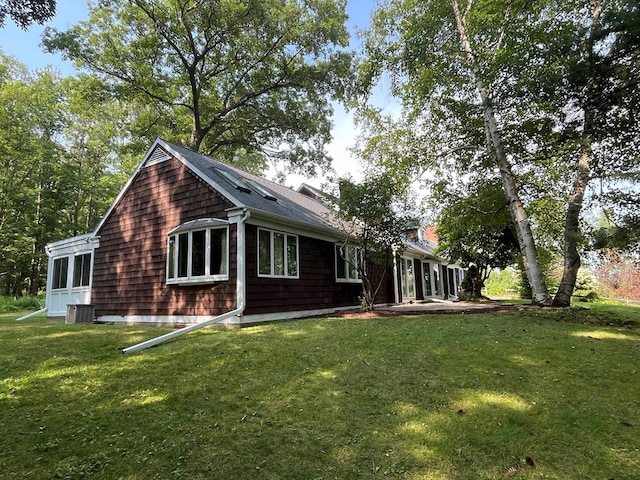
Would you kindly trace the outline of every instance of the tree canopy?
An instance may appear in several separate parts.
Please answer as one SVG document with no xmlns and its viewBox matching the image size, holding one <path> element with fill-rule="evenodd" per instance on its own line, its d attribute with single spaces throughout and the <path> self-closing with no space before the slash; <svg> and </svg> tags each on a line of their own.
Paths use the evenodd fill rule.
<svg viewBox="0 0 640 480">
<path fill-rule="evenodd" d="M 20 28 L 27 29 L 31 24 L 35 23 L 42 24 L 55 16 L 57 0 L 0 0 L 0 27 L 4 26 L 7 16 L 11 18 Z"/>
<path fill-rule="evenodd" d="M 365 34 L 365 55 L 359 70 L 359 88 L 366 96 L 381 78 L 388 78 L 392 93 L 402 101 L 403 110 L 400 119 L 386 117 L 367 107 L 362 114 L 371 133 L 362 152 L 370 158 L 413 175 L 428 172 L 427 178 L 448 179 L 453 183 L 499 178 L 507 200 L 528 279 L 537 303 L 550 302 L 538 250 L 548 229 L 547 218 L 562 222 L 552 240 L 564 259 L 564 276 L 555 298 L 556 304 L 567 305 L 574 286 L 584 240 L 582 217 L 584 203 L 597 198 L 597 189 L 588 187 L 595 178 L 608 190 L 621 178 L 636 178 L 640 128 L 637 123 L 640 38 L 637 33 L 640 15 L 637 1 L 510 2 L 462 0 L 440 1 L 392 0 L 380 6 L 374 14 L 372 28 Z"/>
<path fill-rule="evenodd" d="M 387 172 L 375 173 L 357 184 L 349 178 L 338 179 L 339 191 L 333 197 L 337 199 L 335 211 L 338 220 L 347 236 L 343 249 L 343 256 L 358 273 L 358 278 L 362 279 L 362 304 L 364 309 L 369 310 L 373 309 L 376 296 L 384 280 L 385 270 L 393 254 L 403 249 L 403 233 L 417 222 L 413 200 L 401 179 L 395 178 Z M 359 255 L 348 256 L 349 243 L 359 249 Z M 373 265 L 382 266 L 381 270 L 373 270 Z"/>
<path fill-rule="evenodd" d="M 309 0 L 301 3 L 293 0 L 224 0 L 208 2 L 188 0 L 116 0 L 109 2 L 99 2 L 89 10 L 89 18 L 65 32 L 47 30 L 43 43 L 49 51 L 58 51 L 111 84 L 119 96 L 142 98 L 154 108 L 147 121 L 146 129 L 151 136 L 161 135 L 195 150 L 232 161 L 259 153 L 274 163 L 283 162 L 293 170 L 313 174 L 317 167 L 326 168 L 330 161 L 323 147 L 330 139 L 331 100 L 342 97 L 344 83 L 350 72 L 351 54 L 345 50 L 349 36 L 345 26 L 345 2 L 341 0 Z"/>
</svg>

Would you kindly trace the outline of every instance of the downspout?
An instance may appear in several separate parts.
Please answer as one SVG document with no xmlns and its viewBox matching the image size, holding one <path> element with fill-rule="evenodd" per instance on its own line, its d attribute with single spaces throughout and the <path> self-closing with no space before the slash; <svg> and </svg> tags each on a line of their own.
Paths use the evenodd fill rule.
<svg viewBox="0 0 640 480">
<path fill-rule="evenodd" d="M 188 333 L 195 330 L 223 322 L 228 319 L 237 316 L 241 316 L 245 309 L 246 291 L 246 273 L 245 246 L 246 242 L 245 231 L 245 222 L 250 217 L 250 213 L 246 208 L 242 210 L 243 214 L 237 224 L 237 240 L 236 263 L 237 267 L 236 284 L 236 309 L 221 315 L 216 316 L 202 322 L 188 326 L 131 346 L 121 350 L 123 354 L 128 354 L 143 350 L 160 344 Z"/>
</svg>

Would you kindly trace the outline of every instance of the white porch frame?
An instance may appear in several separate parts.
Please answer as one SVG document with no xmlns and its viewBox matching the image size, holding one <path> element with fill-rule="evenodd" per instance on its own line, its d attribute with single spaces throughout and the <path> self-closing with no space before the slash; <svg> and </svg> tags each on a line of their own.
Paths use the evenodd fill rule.
<svg viewBox="0 0 640 480">
<path fill-rule="evenodd" d="M 95 249 L 99 246 L 99 238 L 91 234 L 81 236 L 75 237 L 48 244 L 45 248 L 48 258 L 47 283 L 45 308 L 49 317 L 65 317 L 67 312 L 67 304 L 90 304 Z M 91 254 L 89 277 L 89 285 L 73 287 L 73 274 L 75 266 L 75 258 L 85 254 Z M 55 260 L 64 258 L 68 258 L 66 279 L 62 288 L 53 289 L 54 266 Z"/>
</svg>

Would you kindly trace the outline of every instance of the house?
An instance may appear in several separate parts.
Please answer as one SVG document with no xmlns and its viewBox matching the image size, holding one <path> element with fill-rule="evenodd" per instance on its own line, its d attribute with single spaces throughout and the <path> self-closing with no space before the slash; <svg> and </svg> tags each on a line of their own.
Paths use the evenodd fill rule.
<svg viewBox="0 0 640 480">
<path fill-rule="evenodd" d="M 49 259 L 46 304 L 48 317 L 67 316 L 68 305 L 92 305 L 97 322 L 168 324 L 193 324 L 219 317 L 227 324 L 241 324 L 330 313 L 360 305 L 361 281 L 344 257 L 356 251 L 356 247 L 344 247 L 346 239 L 319 191 L 307 185 L 295 191 L 158 138 L 150 148 L 93 233 L 50 243 L 46 248 Z M 417 239 L 408 241 L 393 267 L 376 269 L 383 283 L 377 301 L 386 304 L 433 298 L 455 297 L 462 271 L 432 254 L 436 245 L 417 230 Z"/>
</svg>

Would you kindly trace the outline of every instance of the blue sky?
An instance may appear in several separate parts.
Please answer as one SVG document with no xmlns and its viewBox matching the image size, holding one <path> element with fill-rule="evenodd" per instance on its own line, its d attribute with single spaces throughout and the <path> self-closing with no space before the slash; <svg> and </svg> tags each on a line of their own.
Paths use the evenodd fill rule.
<svg viewBox="0 0 640 480">
<path fill-rule="evenodd" d="M 64 60 L 57 54 L 49 54 L 44 52 L 40 46 L 42 33 L 47 25 L 62 30 L 66 30 L 78 21 L 86 19 L 88 14 L 85 0 L 58 0 L 56 17 L 44 26 L 33 25 L 26 32 L 15 26 L 9 18 L 6 22 L 4 28 L 0 28 L 0 47 L 4 53 L 12 56 L 31 70 L 40 69 L 49 66 L 59 70 L 61 74 L 66 76 L 73 75 L 76 71 L 72 63 Z M 356 132 L 352 115 L 344 111 L 340 106 L 336 105 L 334 119 L 333 142 L 326 147 L 328 151 L 334 159 L 334 167 L 339 174 L 351 173 L 358 177 L 358 161 L 352 158 L 348 148 L 354 143 Z M 360 46 L 355 34 L 356 30 L 362 30 L 368 28 L 370 21 L 370 16 L 376 5 L 376 0 L 347 0 L 348 26 L 352 34 L 351 46 L 356 49 Z M 311 183 L 317 186 L 321 185 L 321 179 L 306 179 Z M 300 179 L 294 179 L 288 180 L 293 184 Z"/>
<path fill-rule="evenodd" d="M 26 31 L 21 30 L 8 18 L 4 27 L 0 29 L 0 47 L 5 53 L 14 57 L 32 70 L 45 67 L 50 65 L 60 70 L 63 75 L 72 75 L 75 71 L 71 63 L 63 61 L 59 55 L 48 54 L 42 51 L 40 45 L 42 33 L 47 25 L 62 30 L 66 30 L 78 21 L 86 19 L 88 14 L 86 2 L 82 0 L 58 0 L 56 16 L 44 26 L 33 25 Z M 348 26 L 353 33 L 357 29 L 367 28 L 371 14 L 376 4 L 376 0 L 347 0 L 347 12 L 349 16 Z M 357 40 L 354 33 L 352 39 L 352 47 L 357 48 Z"/>
</svg>

